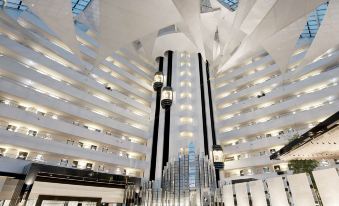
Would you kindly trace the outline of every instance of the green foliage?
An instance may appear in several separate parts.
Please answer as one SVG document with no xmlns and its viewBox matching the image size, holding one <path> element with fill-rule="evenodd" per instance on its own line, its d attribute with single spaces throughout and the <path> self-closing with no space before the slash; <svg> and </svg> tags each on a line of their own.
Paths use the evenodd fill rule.
<svg viewBox="0 0 339 206">
<path fill-rule="evenodd" d="M 290 160 L 288 164 L 290 169 L 296 174 L 297 173 L 306 173 L 311 174 L 311 173 L 318 165 L 318 161 L 314 160 Z"/>
<path fill-rule="evenodd" d="M 296 174 L 297 173 L 306 173 L 311 174 L 311 173 L 318 165 L 319 164 L 318 161 L 314 160 L 290 160 L 288 163 L 289 168 Z M 300 135 L 296 134 L 288 141 L 290 142 L 298 138 L 300 137 L 298 136 Z"/>
</svg>

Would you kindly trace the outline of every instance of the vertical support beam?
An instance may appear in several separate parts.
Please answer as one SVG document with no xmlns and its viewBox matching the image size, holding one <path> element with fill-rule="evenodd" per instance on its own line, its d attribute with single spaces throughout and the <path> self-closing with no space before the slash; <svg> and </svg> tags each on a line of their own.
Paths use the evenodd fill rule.
<svg viewBox="0 0 339 206">
<path fill-rule="evenodd" d="M 169 147 L 170 129 L 170 116 L 171 112 L 170 108 L 169 108 L 165 110 L 165 114 L 164 131 L 164 141 L 162 166 L 162 170 L 164 168 L 168 161 L 169 157 Z M 167 71 L 167 79 L 166 86 L 171 87 L 172 73 L 172 67 L 173 55 L 173 51 L 167 51 L 168 64 Z"/>
<path fill-rule="evenodd" d="M 203 71 L 203 67 L 202 56 L 199 52 L 198 54 L 199 64 L 199 71 L 200 87 L 201 97 L 202 115 L 203 130 L 204 144 L 204 151 L 205 155 L 209 155 L 208 148 L 208 137 L 207 132 L 206 115 L 206 110 L 205 97 L 204 84 Z"/>
<path fill-rule="evenodd" d="M 155 180 L 156 164 L 156 159 L 158 140 L 159 122 L 160 110 L 161 92 L 161 88 L 156 88 L 156 104 L 154 121 L 153 136 L 152 147 L 151 160 L 150 177 L 149 181 Z M 163 70 L 163 62 L 164 58 L 160 56 L 159 61 L 159 72 L 162 72 Z"/>
<path fill-rule="evenodd" d="M 206 69 L 207 83 L 208 91 L 209 103 L 209 107 L 211 123 L 212 137 L 213 145 L 217 145 L 215 129 L 214 115 L 213 106 L 212 96 L 211 87 L 210 78 L 209 63 L 210 62 L 206 61 Z"/>
<path fill-rule="evenodd" d="M 215 129 L 214 115 L 213 106 L 212 95 L 210 79 L 209 63 L 210 62 L 206 61 L 206 67 L 207 85 L 208 90 L 209 108 L 210 114 L 212 138 L 213 145 L 217 145 L 217 144 Z M 217 183 L 218 182 L 220 181 L 220 173 L 219 169 L 215 169 Z"/>
</svg>

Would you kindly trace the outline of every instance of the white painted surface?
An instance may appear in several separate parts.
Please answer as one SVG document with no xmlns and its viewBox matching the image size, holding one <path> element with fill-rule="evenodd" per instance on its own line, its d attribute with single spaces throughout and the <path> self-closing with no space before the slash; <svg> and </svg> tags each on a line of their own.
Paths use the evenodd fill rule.
<svg viewBox="0 0 339 206">
<path fill-rule="evenodd" d="M 226 206 L 234 206 L 233 191 L 232 185 L 225 185 L 223 188 L 223 201 L 225 205 Z"/>
<path fill-rule="evenodd" d="M 35 182 L 32 189 L 29 199 L 34 199 L 38 198 L 38 195 L 45 195 L 64 196 L 83 197 L 87 197 L 102 198 L 102 202 L 112 202 L 121 203 L 123 202 L 124 190 L 122 189 L 110 188 L 98 187 L 86 186 L 74 185 L 54 183 L 39 182 Z"/>
<path fill-rule="evenodd" d="M 312 193 L 308 179 L 305 173 L 300 173 L 302 174 L 297 174 L 288 176 L 289 185 L 292 195 L 293 201 L 295 205 L 296 206 L 305 206 L 303 205 L 311 206 L 315 206 L 315 202 Z"/>
<path fill-rule="evenodd" d="M 276 178 L 271 178 L 266 180 L 268 186 L 269 194 L 270 192 L 270 197 L 271 205 L 276 206 L 290 206 L 287 199 L 284 185 L 283 181 L 281 177 L 274 177 Z"/>
<path fill-rule="evenodd" d="M 237 206 L 249 206 L 249 202 L 247 188 L 247 183 L 238 183 L 240 184 L 235 184 L 235 189 L 237 202 Z"/>
<path fill-rule="evenodd" d="M 252 200 L 252 205 L 255 206 L 267 206 L 266 198 L 264 188 L 264 186 L 261 180 L 257 180 L 259 181 L 255 181 L 249 182 L 250 191 Z"/>
<path fill-rule="evenodd" d="M 332 168 L 330 169 L 329 169 L 314 171 L 313 172 L 314 177 L 324 206 L 337 206 L 339 203 L 339 178 L 336 169 Z"/>
</svg>

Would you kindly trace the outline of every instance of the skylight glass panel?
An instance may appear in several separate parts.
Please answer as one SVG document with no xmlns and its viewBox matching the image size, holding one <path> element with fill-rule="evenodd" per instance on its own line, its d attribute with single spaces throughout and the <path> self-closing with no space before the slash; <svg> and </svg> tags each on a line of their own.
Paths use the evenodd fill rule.
<svg viewBox="0 0 339 206">
<path fill-rule="evenodd" d="M 328 2 L 327 2 L 323 4 L 322 4 L 318 7 L 309 15 L 308 20 L 302 33 L 300 36 L 300 38 L 314 38 L 322 22 L 327 10 L 328 4 Z"/>
<path fill-rule="evenodd" d="M 223 6 L 232 11 L 235 11 L 237 9 L 239 1 L 237 0 L 218 0 Z"/>
<path fill-rule="evenodd" d="M 23 4 L 24 3 L 20 0 L 0 0 L 0 6 L 4 6 L 8 8 L 10 8 L 22 10 L 26 10 L 27 8 L 27 6 Z M 91 1 L 92 0 L 72 0 L 72 11 L 74 15 L 76 15 L 85 10 Z"/>
<path fill-rule="evenodd" d="M 91 0 L 72 0 L 72 10 L 74 14 L 78 14 L 86 9 L 89 4 Z"/>
</svg>

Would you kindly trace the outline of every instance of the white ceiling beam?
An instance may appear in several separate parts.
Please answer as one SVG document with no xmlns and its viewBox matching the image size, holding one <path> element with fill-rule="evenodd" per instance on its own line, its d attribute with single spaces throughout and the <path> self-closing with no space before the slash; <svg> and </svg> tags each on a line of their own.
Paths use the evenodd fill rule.
<svg viewBox="0 0 339 206">
<path fill-rule="evenodd" d="M 332 48 L 334 48 L 339 45 L 339 23 L 338 25 L 339 19 L 339 1 L 337 0 L 333 0 L 329 2 L 329 3 L 327 12 L 319 28 L 317 33 L 300 66 L 300 68 L 310 63 L 314 60 L 315 60 L 320 56 L 324 54 L 327 51 Z"/>
<path fill-rule="evenodd" d="M 289 65 L 290 59 L 293 54 L 295 50 L 296 44 L 305 25 L 307 21 L 307 17 L 305 16 L 298 20 L 283 29 L 267 39 L 262 44 L 265 50 L 269 53 L 276 63 L 281 71 L 281 72 L 285 72 Z"/>
<path fill-rule="evenodd" d="M 297 20 L 306 15 L 312 11 L 318 6 L 326 0 L 297 0 L 299 1 L 291 0 L 277 0 L 277 1 L 258 25 L 253 32 L 244 39 L 241 44 L 237 50 L 229 60 L 223 65 L 219 71 L 220 72 L 237 65 L 246 59 L 250 57 L 254 50 L 260 48 L 263 41 Z"/>
<path fill-rule="evenodd" d="M 141 1 L 129 0 L 100 0 L 99 5 L 100 10 L 99 15 L 98 39 L 99 45 L 95 66 L 111 54 L 110 53 L 119 49 L 131 42 L 158 30 L 181 21 L 181 18 L 174 5 L 171 0 L 145 0 Z"/>
<path fill-rule="evenodd" d="M 38 16 L 53 30 L 58 38 L 74 53 L 79 57 L 81 57 L 81 53 L 79 49 L 79 44 L 77 40 L 74 25 L 74 21 L 73 17 L 71 0 L 24 0 L 24 3 Z"/>
</svg>

